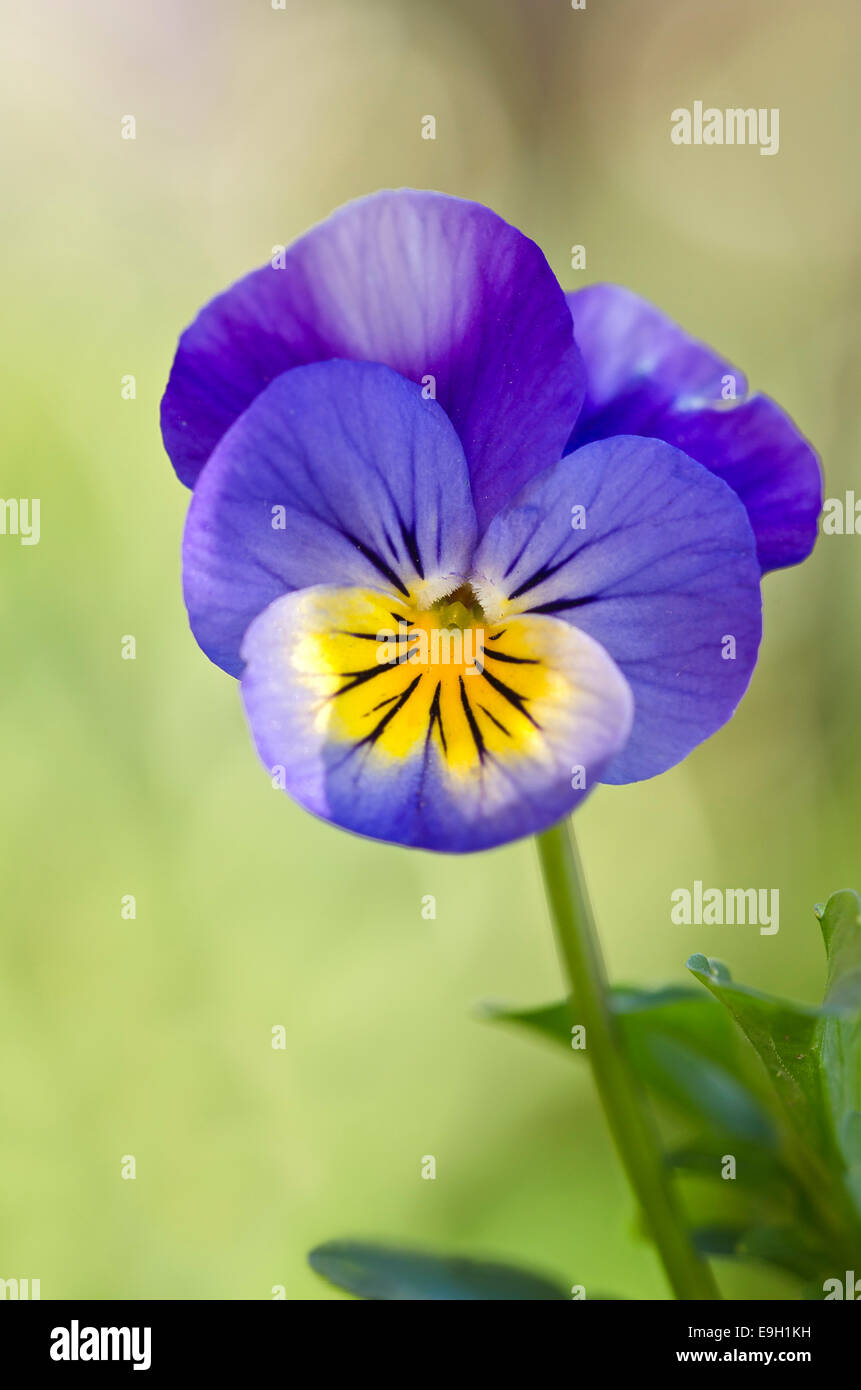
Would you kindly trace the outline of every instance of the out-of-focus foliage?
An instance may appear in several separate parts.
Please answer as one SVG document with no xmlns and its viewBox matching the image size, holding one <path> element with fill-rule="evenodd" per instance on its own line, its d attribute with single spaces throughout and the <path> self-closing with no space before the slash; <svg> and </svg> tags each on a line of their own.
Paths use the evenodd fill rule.
<svg viewBox="0 0 861 1390">
<path fill-rule="evenodd" d="M 667 1154 L 676 1173 L 696 1174 L 726 1188 L 710 1207 L 708 1193 L 699 1196 L 702 1224 L 696 1236 L 704 1253 L 770 1263 L 801 1281 L 800 1294 L 822 1298 L 829 1289 L 828 1283 L 861 1263 L 861 1150 L 861 900 L 856 892 L 836 892 L 818 912 L 828 963 L 825 997 L 821 1006 L 798 1004 L 734 983 L 725 964 L 696 953 L 687 966 L 713 997 L 683 988 L 613 990 L 611 1001 L 622 1045 L 640 1081 L 653 1100 L 669 1104 L 689 1134 Z M 585 1058 L 589 1047 L 574 1000 L 544 1007 L 525 1011 L 486 1005 L 485 1017 L 526 1028 Z M 743 1048 L 732 1019 L 751 1047 Z"/>
</svg>

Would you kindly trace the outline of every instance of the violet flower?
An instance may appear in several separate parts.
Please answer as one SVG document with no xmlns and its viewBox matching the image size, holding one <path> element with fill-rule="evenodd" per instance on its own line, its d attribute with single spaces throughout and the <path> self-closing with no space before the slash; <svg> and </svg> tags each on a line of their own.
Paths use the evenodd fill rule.
<svg viewBox="0 0 861 1390">
<path fill-rule="evenodd" d="M 804 559 L 814 545 L 822 485 L 817 457 L 786 415 L 767 396 L 746 396 L 742 374 L 629 291 L 602 284 L 565 296 L 536 244 L 482 206 L 432 192 L 383 192 L 350 204 L 206 306 L 182 336 L 161 409 L 165 445 L 181 481 L 194 488 L 184 539 L 184 592 L 194 635 L 208 657 L 239 680 L 259 756 L 305 808 L 359 834 L 434 850 L 471 852 L 544 830 L 564 817 L 598 781 L 622 783 L 653 776 L 673 766 L 731 717 L 752 676 L 761 633 L 760 574 Z"/>
</svg>

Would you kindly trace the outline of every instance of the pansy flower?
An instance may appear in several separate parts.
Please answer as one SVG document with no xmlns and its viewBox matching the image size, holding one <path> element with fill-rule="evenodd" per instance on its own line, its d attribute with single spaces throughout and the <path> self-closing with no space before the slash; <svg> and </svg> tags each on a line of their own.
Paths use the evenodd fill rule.
<svg viewBox="0 0 861 1390">
<path fill-rule="evenodd" d="M 596 783 L 637 781 L 669 769 L 730 718 L 751 678 L 761 634 L 760 574 L 804 559 L 814 543 L 822 492 L 817 458 L 785 414 L 765 396 L 746 396 L 742 374 L 633 294 L 614 286 L 593 286 L 566 297 L 537 246 L 490 210 L 449 196 L 406 190 L 380 193 L 350 204 L 203 308 L 181 339 L 162 406 L 164 442 L 180 479 L 193 489 L 183 544 L 184 592 L 193 633 L 209 658 L 239 680 L 248 721 L 263 763 L 307 810 L 363 835 L 443 851 L 478 850 L 545 829 L 567 814 Z"/>
</svg>

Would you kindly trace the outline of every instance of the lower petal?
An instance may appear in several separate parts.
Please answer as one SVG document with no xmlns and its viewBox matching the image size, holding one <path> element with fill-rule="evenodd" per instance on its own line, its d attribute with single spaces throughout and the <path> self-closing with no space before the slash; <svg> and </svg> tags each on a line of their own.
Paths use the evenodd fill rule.
<svg viewBox="0 0 861 1390">
<path fill-rule="evenodd" d="M 519 617 L 494 626 L 468 628 L 420 651 L 412 612 L 396 598 L 371 590 L 317 586 L 276 599 L 252 624 L 244 639 L 242 693 L 252 733 L 264 764 L 294 798 L 312 812 L 359 834 L 450 853 L 485 849 L 546 828 L 572 810 L 598 780 L 605 764 L 625 743 L 633 716 L 629 686 L 600 645 L 584 633 L 551 617 Z"/>
</svg>

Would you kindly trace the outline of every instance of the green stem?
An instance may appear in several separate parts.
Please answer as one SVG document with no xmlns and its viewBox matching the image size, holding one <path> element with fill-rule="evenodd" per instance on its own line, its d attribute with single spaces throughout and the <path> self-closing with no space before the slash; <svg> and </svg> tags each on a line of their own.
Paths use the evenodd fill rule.
<svg viewBox="0 0 861 1390">
<path fill-rule="evenodd" d="M 547 895 L 559 949 L 579 1019 L 585 1027 L 586 1047 L 603 1109 L 629 1180 L 641 1206 L 650 1235 L 658 1249 L 676 1299 L 715 1300 L 721 1296 L 708 1265 L 694 1247 L 663 1156 L 652 1118 L 630 1065 L 609 1004 L 607 981 L 596 928 L 570 823 L 562 822 L 536 837 Z"/>
</svg>

